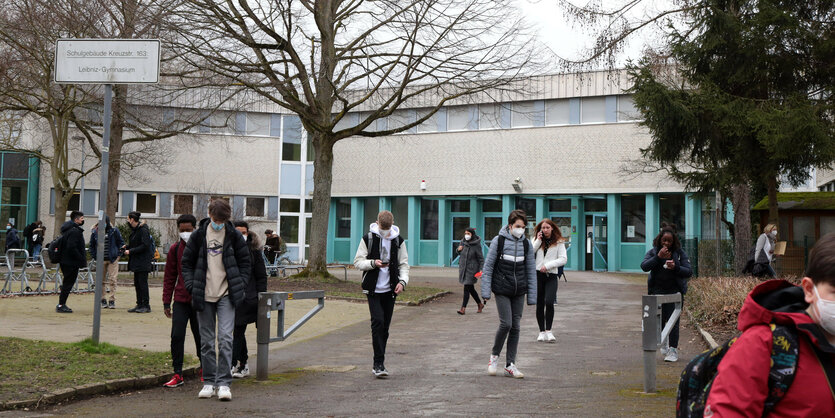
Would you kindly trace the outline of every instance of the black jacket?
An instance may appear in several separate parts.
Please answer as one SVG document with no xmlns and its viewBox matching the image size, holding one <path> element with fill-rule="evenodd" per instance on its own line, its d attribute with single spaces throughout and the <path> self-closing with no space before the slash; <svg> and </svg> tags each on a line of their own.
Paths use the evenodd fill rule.
<svg viewBox="0 0 835 418">
<path fill-rule="evenodd" d="M 225 234 L 222 252 L 223 262 L 226 272 L 226 279 L 228 283 L 228 294 L 233 305 L 237 307 L 243 303 L 251 269 L 251 258 L 249 249 L 241 234 L 236 230 L 231 222 L 227 222 L 224 228 Z M 204 309 L 205 297 L 206 276 L 208 268 L 206 234 L 210 222 L 209 217 L 200 221 L 198 230 L 193 233 L 188 242 L 184 251 L 182 261 L 182 273 L 186 289 L 192 296 L 192 305 L 198 312 Z"/>
<path fill-rule="evenodd" d="M 63 266 L 79 268 L 83 268 L 87 267 L 87 260 L 85 248 L 85 243 L 83 235 L 84 231 L 82 227 L 70 220 L 65 222 L 61 227 L 61 235 L 64 236 L 63 248 L 61 248 L 61 255 L 60 264 Z"/>
<path fill-rule="evenodd" d="M 127 247 L 129 251 L 128 270 L 135 272 L 148 272 L 152 271 L 152 266 L 154 254 L 154 247 L 149 228 L 146 224 L 141 224 L 136 228 L 132 228 Z"/>
<path fill-rule="evenodd" d="M 645 258 L 641 265 L 642 271 L 649 272 L 648 281 L 648 290 L 649 294 L 671 294 L 679 292 L 683 295 L 687 293 L 687 281 L 692 275 L 692 269 L 687 255 L 681 248 L 672 253 L 671 258 L 675 264 L 675 269 L 664 269 L 665 259 L 658 258 L 657 254 L 660 248 L 652 248 L 646 253 Z"/>
<path fill-rule="evenodd" d="M 236 308 L 236 325 L 242 325 L 256 322 L 257 316 L 258 292 L 267 292 L 267 276 L 263 253 L 255 233 L 250 233 L 247 238 L 247 242 L 250 250 L 251 267 L 251 271 L 245 294 L 244 302 Z"/>
</svg>

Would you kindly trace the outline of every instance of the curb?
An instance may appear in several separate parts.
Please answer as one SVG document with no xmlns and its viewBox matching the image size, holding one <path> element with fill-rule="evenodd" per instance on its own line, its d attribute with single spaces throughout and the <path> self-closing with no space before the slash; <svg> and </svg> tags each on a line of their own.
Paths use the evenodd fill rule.
<svg viewBox="0 0 835 418">
<path fill-rule="evenodd" d="M 173 372 L 161 375 L 148 375 L 135 378 L 128 378 L 108 380 L 104 382 L 92 383 L 69 388 L 59 389 L 32 399 L 0 402 L 0 411 L 6 410 L 35 409 L 50 405 L 72 400 L 79 400 L 89 398 L 97 395 L 110 394 L 129 390 L 156 387 L 163 384 L 172 377 Z M 200 366 L 184 369 L 182 375 L 186 377 L 195 377 Z"/>
<path fill-rule="evenodd" d="M 693 318 L 689 311 L 687 313 L 689 321 L 696 326 L 697 329 L 705 342 L 709 345 L 710 349 L 718 347 L 718 345 L 715 340 L 710 333 L 704 330 Z"/>
<path fill-rule="evenodd" d="M 419 306 L 426 303 L 452 293 L 451 291 L 445 291 L 432 295 L 428 296 L 415 302 L 409 302 L 399 301 L 395 302 L 396 305 L 407 306 Z M 361 303 L 365 303 L 367 301 L 364 299 L 357 298 L 338 296 L 326 296 L 325 299 L 335 300 L 339 300 L 351 302 Z"/>
</svg>

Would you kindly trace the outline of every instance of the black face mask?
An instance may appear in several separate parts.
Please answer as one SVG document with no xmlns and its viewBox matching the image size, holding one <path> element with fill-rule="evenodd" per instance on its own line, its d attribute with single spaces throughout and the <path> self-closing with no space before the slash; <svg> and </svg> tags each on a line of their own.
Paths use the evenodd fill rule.
<svg viewBox="0 0 835 418">
<path fill-rule="evenodd" d="M 86 221 L 82 221 L 77 225 L 82 226 L 83 226 L 85 222 Z"/>
</svg>

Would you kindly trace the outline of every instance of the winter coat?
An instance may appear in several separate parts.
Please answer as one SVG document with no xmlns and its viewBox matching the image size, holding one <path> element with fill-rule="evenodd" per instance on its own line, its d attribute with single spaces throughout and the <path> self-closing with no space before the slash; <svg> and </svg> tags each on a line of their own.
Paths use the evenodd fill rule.
<svg viewBox="0 0 835 418">
<path fill-rule="evenodd" d="M 756 243 L 755 252 L 755 263 L 764 263 L 769 264 L 773 259 L 773 252 L 775 241 L 769 234 L 763 233 L 758 238 Z"/>
<path fill-rule="evenodd" d="M 712 411 L 714 417 L 761 417 L 769 388 L 768 381 L 771 367 L 773 336 L 769 324 L 773 321 L 780 325 L 797 328 L 799 351 L 794 379 L 785 394 L 768 416 L 781 417 L 822 417 L 835 415 L 835 406 L 827 378 L 817 358 L 812 345 L 817 346 L 827 357 L 820 360 L 832 362 L 835 357 L 835 347 L 829 344 L 819 326 L 804 312 L 809 305 L 805 302 L 802 288 L 781 280 L 770 280 L 759 285 L 749 293 L 738 316 L 738 327 L 743 333 L 729 349 L 719 364 L 717 373 L 706 402 L 705 411 Z"/>
<path fill-rule="evenodd" d="M 538 272 L 544 265 L 548 274 L 558 274 L 560 267 L 564 266 L 567 262 L 567 254 L 565 246 L 563 242 L 559 242 L 546 250 L 542 247 L 542 241 L 536 238 L 533 242 L 533 249 L 536 253 L 536 261 L 535 268 Z"/>
<path fill-rule="evenodd" d="M 154 255 L 154 244 L 151 237 L 149 227 L 143 223 L 132 229 L 127 247 L 129 254 L 128 269 L 133 272 L 148 272 L 152 271 L 152 266 Z"/>
<path fill-rule="evenodd" d="M 186 303 L 191 303 L 191 296 L 186 289 L 184 279 L 182 273 L 182 259 L 186 244 L 185 240 L 180 239 L 177 243 L 173 244 L 168 251 L 163 281 L 163 287 L 162 300 L 165 309 L 169 309 L 171 304 L 172 296 L 175 302 Z"/>
<path fill-rule="evenodd" d="M 17 249 L 21 248 L 21 241 L 17 230 L 14 227 L 7 229 L 5 242 L 6 244 L 6 249 Z"/>
<path fill-rule="evenodd" d="M 491 298 L 491 292 L 507 296 L 515 296 L 526 294 L 528 306 L 536 304 L 537 286 L 535 267 L 535 255 L 530 241 L 525 237 L 517 239 L 510 232 L 509 226 L 505 226 L 493 240 L 490 246 L 487 258 L 484 263 L 483 270 L 481 292 L 483 298 L 487 299 Z M 498 260 L 498 247 L 499 236 L 505 236 L 504 248 L 502 252 L 504 256 L 515 257 L 524 257 L 523 261 Z M 529 252 L 525 258 L 524 241 L 528 241 Z"/>
<path fill-rule="evenodd" d="M 480 271 L 482 271 L 484 260 L 480 237 L 473 235 L 471 239 L 467 241 L 462 240 L 460 245 L 464 248 L 459 252 L 459 283 L 465 285 L 474 285 L 477 280 L 474 275 Z"/>
<path fill-rule="evenodd" d="M 226 223 L 224 229 L 225 233 L 222 251 L 222 259 L 226 274 L 226 278 L 228 285 L 228 295 L 232 304 L 236 307 L 243 303 L 251 269 L 251 256 L 246 242 L 230 221 Z M 192 298 L 192 306 L 198 311 L 204 310 L 206 279 L 208 267 L 206 234 L 209 227 L 210 219 L 206 218 L 199 222 L 199 228 L 190 237 L 182 257 L 182 273 L 186 287 Z"/>
<path fill-rule="evenodd" d="M 266 269 L 264 261 L 263 250 L 257 237 L 254 233 L 249 233 L 247 237 L 247 243 L 249 248 L 251 260 L 251 269 L 250 278 L 247 285 L 244 302 L 236 308 L 236 325 L 243 325 L 256 322 L 257 318 L 258 296 L 258 292 L 267 292 L 267 278 Z"/>
<path fill-rule="evenodd" d="M 110 262 L 117 262 L 120 256 L 121 248 L 124 244 L 123 239 L 119 230 L 109 225 L 107 225 L 105 232 L 105 247 L 104 260 Z M 97 260 L 97 250 L 98 228 L 94 228 L 91 234 L 90 240 L 89 251 L 93 260 Z"/>
<path fill-rule="evenodd" d="M 671 258 L 675 264 L 675 268 L 671 269 L 664 269 L 666 259 L 658 258 L 657 254 L 660 248 L 652 248 L 646 253 L 645 258 L 641 264 L 641 269 L 646 272 L 649 272 L 648 281 L 648 290 L 649 294 L 671 294 L 679 292 L 683 295 L 687 293 L 687 284 L 688 280 L 692 275 L 692 271 L 688 256 L 681 248 L 672 253 Z"/>
<path fill-rule="evenodd" d="M 373 293 L 383 293 L 389 291 L 394 291 L 399 282 L 404 288 L 409 282 L 409 273 L 408 254 L 403 239 L 399 234 L 399 229 L 396 225 L 392 225 L 388 236 L 384 238 L 381 237 L 378 225 L 373 222 L 369 228 L 369 232 L 360 241 L 354 260 L 354 267 L 363 272 L 361 288 L 364 294 Z M 389 253 L 389 266 L 378 268 L 375 261 L 381 259 L 381 255 L 384 249 Z M 382 283 L 387 290 L 383 290 L 379 287 Z M 380 276 L 388 280 L 381 282 Z"/>
<path fill-rule="evenodd" d="M 85 243 L 83 235 L 84 231 L 81 226 L 70 220 L 65 222 L 61 227 L 61 234 L 64 238 L 63 247 L 61 248 L 60 265 L 69 267 L 80 268 L 87 268 L 87 260 L 85 247 Z"/>
</svg>

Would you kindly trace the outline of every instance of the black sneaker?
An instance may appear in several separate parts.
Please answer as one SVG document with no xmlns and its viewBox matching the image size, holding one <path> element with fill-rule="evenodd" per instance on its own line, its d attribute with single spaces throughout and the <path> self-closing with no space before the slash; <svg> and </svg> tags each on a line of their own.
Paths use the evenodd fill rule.
<svg viewBox="0 0 835 418">
<path fill-rule="evenodd" d="M 115 301 L 113 300 L 109 301 L 107 308 L 108 307 L 110 309 L 115 309 Z"/>
<path fill-rule="evenodd" d="M 106 299 L 101 299 L 101 304 L 100 302 L 101 308 L 107 308 L 107 303 Z"/>
<path fill-rule="evenodd" d="M 57 305 L 56 308 L 56 312 L 59 313 L 72 313 L 73 311 L 68 306 L 64 305 Z"/>
<path fill-rule="evenodd" d="M 382 365 L 377 365 L 373 368 L 372 372 L 376 378 L 384 378 L 389 376 L 389 373 L 384 366 L 384 365 L 380 364 Z"/>
<path fill-rule="evenodd" d="M 138 305 L 137 305 L 136 306 L 127 310 L 127 312 L 131 313 L 135 313 L 142 307 Z"/>
<path fill-rule="evenodd" d="M 138 308 L 134 311 L 137 313 L 149 313 L 151 312 L 151 308 L 146 306 L 143 306 Z"/>
</svg>

